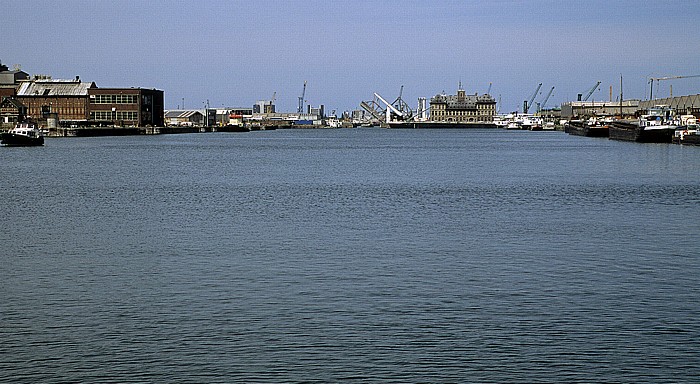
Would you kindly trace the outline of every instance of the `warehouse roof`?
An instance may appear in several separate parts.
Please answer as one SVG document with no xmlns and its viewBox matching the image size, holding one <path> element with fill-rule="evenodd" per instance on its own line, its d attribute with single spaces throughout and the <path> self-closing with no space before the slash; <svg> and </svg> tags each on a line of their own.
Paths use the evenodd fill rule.
<svg viewBox="0 0 700 384">
<path fill-rule="evenodd" d="M 82 82 L 78 80 L 52 80 L 36 80 L 22 83 L 17 91 L 17 96 L 87 96 L 89 88 L 96 88 L 95 82 Z"/>
<path fill-rule="evenodd" d="M 165 118 L 188 118 L 193 116 L 197 114 L 202 115 L 203 115 L 200 111 L 196 110 L 167 110 L 169 111 L 165 111 Z"/>
</svg>

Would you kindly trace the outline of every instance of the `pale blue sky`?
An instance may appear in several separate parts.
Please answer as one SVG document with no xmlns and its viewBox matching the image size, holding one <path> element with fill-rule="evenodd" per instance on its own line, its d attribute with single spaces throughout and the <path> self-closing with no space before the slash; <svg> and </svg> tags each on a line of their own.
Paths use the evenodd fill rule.
<svg viewBox="0 0 700 384">
<path fill-rule="evenodd" d="M 359 101 L 371 99 L 374 91 L 393 101 L 404 84 L 404 99 L 414 108 L 419 96 L 429 97 L 444 91 L 454 94 L 460 80 L 468 93 L 485 93 L 492 82 L 492 95 L 502 100 L 501 112 L 519 110 L 541 81 L 541 101 L 552 86 L 556 87 L 548 106 L 574 99 L 601 80 L 601 88 L 592 95 L 597 100 L 608 100 L 611 84 L 615 99 L 619 93 L 619 80 L 623 75 L 625 98 L 648 98 L 650 76 L 700 75 L 700 2 L 692 1 L 383 1 L 233 1 L 215 0 L 193 1 L 64 1 L 6 0 L 2 3 L 0 61 L 9 66 L 19 64 L 29 74 L 49 74 L 56 78 L 80 77 L 103 87 L 135 87 L 158 88 L 165 92 L 166 108 L 175 108 L 184 100 L 187 108 L 201 108 L 208 99 L 211 107 L 250 106 L 258 99 L 270 99 L 275 91 L 278 111 L 295 111 L 304 81 L 308 81 L 306 101 L 314 105 L 325 104 L 328 111 L 358 109 Z M 658 97 L 668 96 L 670 84 L 675 95 L 700 93 L 700 78 L 661 82 Z"/>
</svg>

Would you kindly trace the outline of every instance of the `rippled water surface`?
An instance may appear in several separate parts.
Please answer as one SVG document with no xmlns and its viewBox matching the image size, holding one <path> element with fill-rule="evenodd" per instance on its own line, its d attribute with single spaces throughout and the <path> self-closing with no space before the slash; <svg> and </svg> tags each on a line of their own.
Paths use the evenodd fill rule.
<svg viewBox="0 0 700 384">
<path fill-rule="evenodd" d="M 130 137 L 50 139 L 43 148 L 0 148 L 0 383 L 114 382 L 224 383 L 235 382 L 698 382 L 700 368 L 700 148 L 619 142 L 570 136 L 559 132 L 520 132 L 496 130 L 284 130 L 238 134 L 221 133 Z"/>
</svg>

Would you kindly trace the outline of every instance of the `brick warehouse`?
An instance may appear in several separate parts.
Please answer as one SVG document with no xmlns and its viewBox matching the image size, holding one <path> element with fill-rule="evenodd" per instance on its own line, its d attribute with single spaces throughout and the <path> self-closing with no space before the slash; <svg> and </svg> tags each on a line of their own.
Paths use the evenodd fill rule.
<svg viewBox="0 0 700 384">
<path fill-rule="evenodd" d="M 73 80 L 58 80 L 41 78 L 19 82 L 15 98 L 27 107 L 29 117 L 39 121 L 50 116 L 55 116 L 61 126 L 133 126 L 137 127 L 152 126 L 163 126 L 164 120 L 164 110 L 163 91 L 153 89 L 133 88 L 98 88 L 94 82 L 83 82 L 77 77 Z"/>
</svg>

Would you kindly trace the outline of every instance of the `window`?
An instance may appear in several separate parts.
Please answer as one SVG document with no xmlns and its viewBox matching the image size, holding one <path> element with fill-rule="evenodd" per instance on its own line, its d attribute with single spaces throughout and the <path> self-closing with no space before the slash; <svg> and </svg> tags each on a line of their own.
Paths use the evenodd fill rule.
<svg viewBox="0 0 700 384">
<path fill-rule="evenodd" d="M 91 120 L 100 121 L 114 121 L 121 120 L 134 121 L 138 120 L 138 112 L 134 111 L 118 111 L 114 112 L 108 111 L 93 111 L 89 114 L 91 115 Z"/>
<path fill-rule="evenodd" d="M 94 98 L 90 98 L 91 102 L 95 104 L 136 104 L 138 99 L 138 95 L 128 94 L 99 94 L 94 96 Z"/>
</svg>

